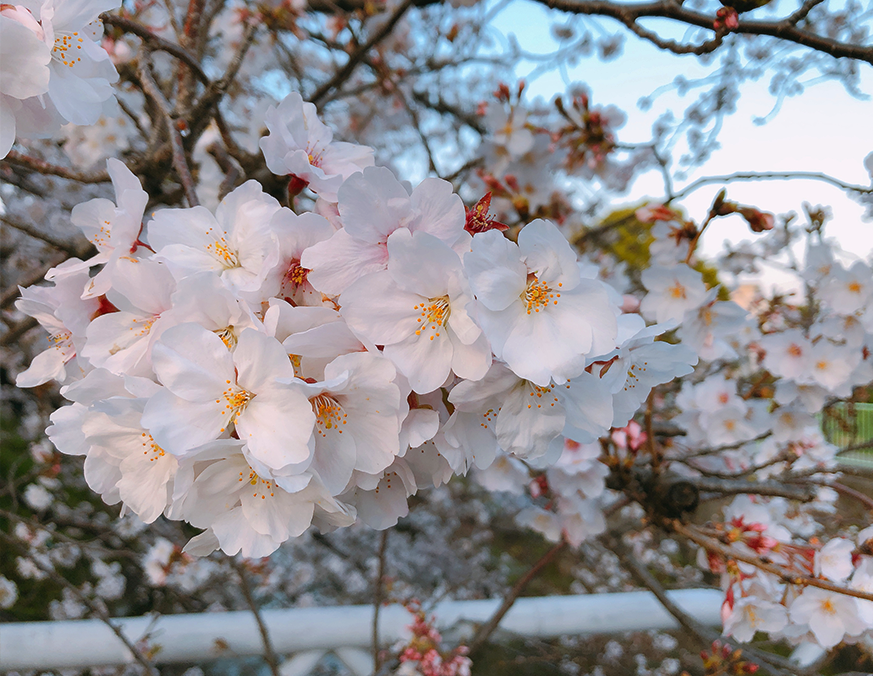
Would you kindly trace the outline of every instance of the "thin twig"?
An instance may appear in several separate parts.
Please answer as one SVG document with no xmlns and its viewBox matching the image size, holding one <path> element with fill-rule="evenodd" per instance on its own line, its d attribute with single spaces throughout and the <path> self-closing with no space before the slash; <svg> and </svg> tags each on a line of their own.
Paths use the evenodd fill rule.
<svg viewBox="0 0 873 676">
<path fill-rule="evenodd" d="M 825 182 L 847 191 L 865 194 L 873 193 L 873 187 L 867 187 L 850 184 L 820 172 L 811 172 L 798 171 L 794 172 L 779 172 L 745 173 L 741 172 L 727 175 L 712 176 L 700 178 L 673 194 L 672 200 L 677 200 L 682 198 L 702 187 L 712 184 L 728 183 L 738 181 L 783 180 L 803 179 L 810 180 L 817 180 Z"/>
<path fill-rule="evenodd" d="M 158 676 L 158 672 L 150 661 L 124 634 L 121 629 L 112 622 L 112 618 L 101 608 L 85 595 L 75 586 L 53 568 L 45 565 L 40 561 L 32 556 L 31 552 L 14 538 L 0 531 L 0 538 L 21 555 L 30 561 L 53 581 L 67 589 L 99 619 L 106 624 L 130 652 L 132 657 L 145 669 L 147 674 Z"/>
<path fill-rule="evenodd" d="M 864 592 L 860 590 L 842 587 L 826 580 L 801 574 L 779 565 L 765 562 L 756 556 L 744 553 L 722 543 L 718 540 L 700 533 L 694 529 L 683 524 L 676 519 L 667 524 L 669 528 L 708 550 L 719 554 L 728 559 L 733 559 L 747 563 L 776 576 L 789 584 L 800 586 L 810 586 L 864 600 L 873 601 L 873 593 Z"/>
<path fill-rule="evenodd" d="M 483 646 L 497 628 L 500 622 L 526 587 L 538 574 L 546 566 L 566 547 L 566 541 L 561 541 L 548 550 L 516 583 L 509 592 L 498 609 L 486 623 L 480 627 L 469 645 L 469 654 L 473 654 Z"/>
<path fill-rule="evenodd" d="M 3 161 L 11 165 L 22 167 L 44 175 L 52 175 L 86 184 L 110 182 L 108 171 L 88 172 L 83 172 L 49 163 L 37 158 L 22 154 L 11 149 Z"/>
<path fill-rule="evenodd" d="M 188 165 L 180 133 L 172 116 L 170 106 L 150 72 L 148 61 L 148 50 L 140 60 L 138 72 L 143 86 L 143 92 L 155 103 L 161 114 L 170 140 L 172 151 L 172 162 L 184 190 L 189 207 L 199 206 L 200 202 L 196 192 L 194 181 Z"/>
<path fill-rule="evenodd" d="M 234 557 L 228 556 L 227 559 L 236 572 L 241 584 L 240 588 L 246 601 L 254 616 L 262 639 L 264 650 L 264 658 L 268 665 L 273 676 L 281 676 L 278 659 L 272 645 L 268 630 L 260 613 L 258 606 L 253 597 L 252 590 L 245 571 L 245 566 Z"/>
<path fill-rule="evenodd" d="M 309 100 L 318 107 L 325 96 L 330 92 L 339 88 L 350 76 L 363 57 L 374 47 L 388 36 L 409 8 L 414 4 L 414 0 L 405 0 L 392 14 L 382 26 L 371 36 L 369 40 L 355 50 L 348 58 L 347 62 L 334 75 L 331 79 L 319 87 Z"/>
<path fill-rule="evenodd" d="M 381 657 L 379 635 L 379 619 L 383 596 L 388 530 L 387 528 L 380 533 L 380 537 L 378 553 L 378 571 L 374 586 L 374 601 L 373 599 L 374 610 L 372 628 L 372 647 L 374 668 L 373 673 L 375 674 L 379 672 L 382 662 Z"/>
<path fill-rule="evenodd" d="M 796 671 L 788 671 L 793 665 L 777 655 L 773 655 L 738 645 L 712 631 L 698 622 L 670 599 L 663 587 L 644 565 L 640 563 L 625 544 L 614 538 L 610 537 L 605 539 L 607 548 L 617 555 L 622 565 L 640 585 L 648 589 L 685 630 L 695 637 L 702 644 L 708 646 L 716 639 L 729 643 L 735 649 L 740 649 L 757 661 L 765 664 L 775 674 L 782 676 L 796 676 Z"/>
<path fill-rule="evenodd" d="M 0 214 L 0 221 L 13 228 L 45 243 L 57 249 L 65 252 L 70 256 L 79 256 L 81 247 L 76 246 L 58 239 L 52 235 L 41 231 L 32 225 L 18 220 L 8 215 Z"/>
</svg>

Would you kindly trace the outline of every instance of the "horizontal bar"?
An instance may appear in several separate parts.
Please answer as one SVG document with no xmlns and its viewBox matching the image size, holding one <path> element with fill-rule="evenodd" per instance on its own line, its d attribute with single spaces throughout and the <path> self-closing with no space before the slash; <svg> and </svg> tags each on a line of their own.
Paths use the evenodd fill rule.
<svg viewBox="0 0 873 676">
<path fill-rule="evenodd" d="M 676 622 L 649 591 L 518 599 L 500 624 L 501 629 L 530 637 L 551 638 L 569 634 L 586 634 L 678 628 Z M 113 621 L 134 645 L 145 638 L 149 647 L 159 647 L 152 660 L 157 664 L 198 662 L 215 658 L 262 655 L 262 640 L 251 611 L 225 612 L 120 618 Z M 72 621 L 0 624 L 0 670 L 23 669 L 57 669 L 123 665 L 133 661 L 128 649 L 101 620 L 76 620 Z M 263 610 L 261 615 L 269 631 L 275 652 L 280 655 L 310 650 L 371 646 L 373 606 L 339 606 L 333 607 Z M 443 631 L 462 622 L 483 623 L 501 604 L 501 599 L 441 602 L 433 609 L 437 628 Z M 670 598 L 697 621 L 710 626 L 719 626 L 723 593 L 712 588 L 668 591 Z M 380 611 L 380 638 L 384 645 L 409 636 L 410 614 L 400 605 L 391 605 Z"/>
</svg>

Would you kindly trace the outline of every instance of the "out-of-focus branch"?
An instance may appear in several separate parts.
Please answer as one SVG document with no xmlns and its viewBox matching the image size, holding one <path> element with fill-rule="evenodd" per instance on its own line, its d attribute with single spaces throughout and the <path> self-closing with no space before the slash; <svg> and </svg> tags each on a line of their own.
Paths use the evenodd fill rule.
<svg viewBox="0 0 873 676">
<path fill-rule="evenodd" d="M 52 175 L 82 183 L 97 183 L 110 182 L 108 171 L 88 172 L 83 172 L 49 163 L 39 159 L 11 150 L 2 161 L 11 165 L 25 168 L 40 174 Z"/>
<path fill-rule="evenodd" d="M 272 645 L 268 630 L 262 618 L 257 604 L 254 599 L 249 581 L 247 577 L 244 565 L 234 558 L 228 555 L 227 559 L 236 572 L 241 584 L 240 588 L 246 601 L 254 616 L 262 639 L 264 650 L 264 658 L 268 665 L 271 672 L 272 676 L 281 676 L 278 659 Z"/>
<path fill-rule="evenodd" d="M 788 485 L 777 481 L 755 482 L 707 477 L 688 478 L 700 491 L 708 491 L 726 495 L 732 495 L 743 494 L 782 497 L 803 502 L 811 502 L 815 497 L 815 492 L 811 486 L 802 486 Z"/>
<path fill-rule="evenodd" d="M 75 586 L 53 568 L 45 565 L 35 558 L 31 558 L 31 553 L 14 538 L 0 530 L 0 538 L 10 547 L 29 560 L 55 583 L 67 589 L 99 619 L 106 624 L 130 652 L 132 657 L 144 668 L 147 674 L 158 676 L 158 672 L 147 657 L 126 637 L 119 627 L 114 624 L 107 613 L 84 594 Z"/>
<path fill-rule="evenodd" d="M 332 91 L 338 89 L 351 75 L 364 56 L 374 47 L 390 35 L 396 25 L 410 7 L 414 4 L 414 0 L 405 0 L 373 35 L 362 45 L 349 55 L 347 62 L 334 74 L 332 78 L 318 88 L 314 94 L 310 97 L 310 101 L 319 107 L 326 95 Z"/>
<path fill-rule="evenodd" d="M 381 606 L 383 602 L 383 597 L 385 570 L 388 529 L 381 531 L 380 536 L 378 554 L 378 569 L 374 587 L 374 597 L 373 601 L 374 609 L 372 628 L 372 633 L 373 673 L 376 674 L 381 670 L 382 662 L 380 651 L 379 630 L 379 621 Z"/>
<path fill-rule="evenodd" d="M 151 74 L 148 61 L 148 51 L 140 60 L 138 72 L 143 86 L 143 92 L 155 103 L 161 114 L 172 147 L 172 162 L 179 178 L 190 207 L 198 206 L 200 202 L 196 193 L 194 181 L 189 168 L 177 123 L 173 118 L 169 104 Z"/>
<path fill-rule="evenodd" d="M 740 646 L 708 629 L 686 613 L 670 599 L 663 587 L 644 565 L 640 564 L 626 545 L 612 537 L 605 538 L 608 549 L 615 553 L 623 567 L 628 571 L 638 584 L 648 589 L 685 630 L 695 637 L 702 644 L 707 646 L 717 639 L 730 644 L 735 649 L 740 649 L 755 661 L 765 664 L 770 671 L 778 676 L 797 676 L 796 666 L 779 656 L 752 649 L 747 646 Z"/>
<path fill-rule="evenodd" d="M 41 231 L 29 224 L 18 220 L 8 215 L 4 215 L 0 214 L 0 221 L 12 228 L 41 241 L 57 249 L 65 252 L 70 256 L 81 256 L 80 248 L 82 248 L 56 238 L 52 235 Z"/>
<path fill-rule="evenodd" d="M 704 177 L 696 180 L 674 194 L 671 201 L 680 199 L 706 185 L 726 183 L 741 181 L 779 180 L 807 179 L 823 181 L 844 190 L 861 194 L 868 194 L 873 193 L 873 187 L 867 187 L 850 184 L 828 175 L 820 172 L 811 172 L 797 171 L 795 172 L 787 172 L 737 173 L 726 175 Z"/>
<path fill-rule="evenodd" d="M 486 623 L 480 627 L 469 645 L 469 654 L 472 655 L 484 645 L 497 628 L 500 622 L 526 587 L 539 573 L 547 565 L 566 547 L 566 541 L 561 541 L 548 550 L 516 583 L 509 592 L 498 609 Z"/>
<path fill-rule="evenodd" d="M 679 54 L 706 54 L 719 45 L 712 45 L 724 33 L 716 32 L 716 39 L 699 45 L 683 45 L 663 38 L 637 25 L 638 20 L 644 18 L 664 18 L 713 31 L 714 16 L 690 10 L 674 0 L 626 4 L 609 0 L 535 0 L 541 4 L 572 14 L 609 17 L 621 23 L 641 37 L 661 48 Z M 797 25 L 817 3 L 806 3 L 800 10 L 782 20 L 764 21 L 740 20 L 738 26 L 731 31 L 739 34 L 769 36 L 825 53 L 837 58 L 850 58 L 873 65 L 873 46 L 845 43 L 801 29 Z"/>
<path fill-rule="evenodd" d="M 201 82 L 208 83 L 209 79 L 202 69 L 196 58 L 192 54 L 182 47 L 153 34 L 149 28 L 130 19 L 111 14 L 105 13 L 100 17 L 106 25 L 111 25 L 126 33 L 135 35 L 143 40 L 148 46 L 151 51 L 162 51 L 172 55 L 184 63 Z"/>
</svg>

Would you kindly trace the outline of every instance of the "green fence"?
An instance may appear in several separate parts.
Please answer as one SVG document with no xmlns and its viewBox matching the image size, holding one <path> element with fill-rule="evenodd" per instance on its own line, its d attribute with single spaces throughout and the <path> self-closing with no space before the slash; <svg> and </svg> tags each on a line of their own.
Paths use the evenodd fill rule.
<svg viewBox="0 0 873 676">
<path fill-rule="evenodd" d="M 822 428 L 826 438 L 832 443 L 845 450 L 838 455 L 841 463 L 854 466 L 873 467 L 873 404 L 867 403 L 840 403 L 825 410 L 822 414 Z"/>
</svg>

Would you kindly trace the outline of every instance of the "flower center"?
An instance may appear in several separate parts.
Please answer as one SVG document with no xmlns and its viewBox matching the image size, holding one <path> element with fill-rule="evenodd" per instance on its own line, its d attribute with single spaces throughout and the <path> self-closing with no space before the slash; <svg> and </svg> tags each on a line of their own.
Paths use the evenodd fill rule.
<svg viewBox="0 0 873 676">
<path fill-rule="evenodd" d="M 862 288 L 860 283 L 856 281 L 853 281 L 848 284 L 848 289 L 851 293 L 860 294 Z"/>
<path fill-rule="evenodd" d="M 232 326 L 227 326 L 227 327 L 213 331 L 220 338 L 227 348 L 229 350 L 233 350 L 237 343 L 237 337 Z"/>
<path fill-rule="evenodd" d="M 71 68 L 77 63 L 82 61 L 81 56 L 77 56 L 78 52 L 82 49 L 83 38 L 79 36 L 78 31 L 71 34 L 57 34 L 52 51 L 52 58 Z"/>
<path fill-rule="evenodd" d="M 340 434 L 342 434 L 341 426 L 347 423 L 347 416 L 344 412 L 341 405 L 329 395 L 323 393 L 310 400 L 316 415 L 316 430 L 323 437 L 327 436 L 326 430 L 334 429 Z"/>
<path fill-rule="evenodd" d="M 787 352 L 793 357 L 798 357 L 802 356 L 803 352 L 802 348 L 796 344 L 793 343 L 789 345 Z"/>
<path fill-rule="evenodd" d="M 255 395 L 245 390 L 237 388 L 232 385 L 223 392 L 225 414 L 229 414 L 231 422 L 235 422 L 245 410 L 248 404 L 253 399 Z M 216 403 L 220 404 L 221 400 L 217 398 Z M 221 431 L 225 431 L 223 427 Z"/>
<path fill-rule="evenodd" d="M 254 488 L 253 498 L 260 495 L 261 499 L 266 499 L 267 495 L 274 496 L 274 483 L 270 480 L 266 480 L 260 477 L 253 469 L 249 468 L 247 477 L 243 471 L 239 473 L 238 483 L 246 482 Z"/>
<path fill-rule="evenodd" d="M 668 292 L 671 298 L 676 299 L 686 299 L 687 297 L 686 290 L 684 286 L 677 281 L 674 286 L 668 288 Z"/>
<path fill-rule="evenodd" d="M 521 298 L 526 307 L 526 312 L 529 316 L 532 311 L 539 312 L 541 308 L 545 308 L 551 303 L 557 306 L 561 294 L 550 288 L 546 283 L 539 280 L 534 273 L 529 273 L 526 288 L 521 297 Z M 562 287 L 561 282 L 557 286 Z"/>
<path fill-rule="evenodd" d="M 529 382 L 529 384 L 532 388 L 528 395 L 533 398 L 530 403 L 528 403 L 527 408 L 531 409 L 535 406 L 540 410 L 544 404 L 548 403 L 550 407 L 554 407 L 559 400 L 552 392 L 553 388 L 552 386 L 541 387 Z"/>
<path fill-rule="evenodd" d="M 144 448 L 143 454 L 147 456 L 151 453 L 151 457 L 148 458 L 149 462 L 153 462 L 159 458 L 165 456 L 165 450 L 155 443 L 153 437 L 144 431 L 141 435 L 142 439 L 142 445 Z"/>
<path fill-rule="evenodd" d="M 221 238 L 211 243 L 205 247 L 210 254 L 217 258 L 225 269 L 229 269 L 241 267 L 236 252 L 230 249 L 225 238 Z"/>
<path fill-rule="evenodd" d="M 440 329 L 446 325 L 451 314 L 450 301 L 448 296 L 442 296 L 440 297 L 430 298 L 427 302 L 423 302 L 414 306 L 412 310 L 420 310 L 420 317 L 416 320 L 421 325 L 416 331 L 416 335 L 421 335 L 422 330 L 427 330 L 428 326 L 436 333 L 430 336 L 430 340 L 440 336 Z"/>
</svg>

